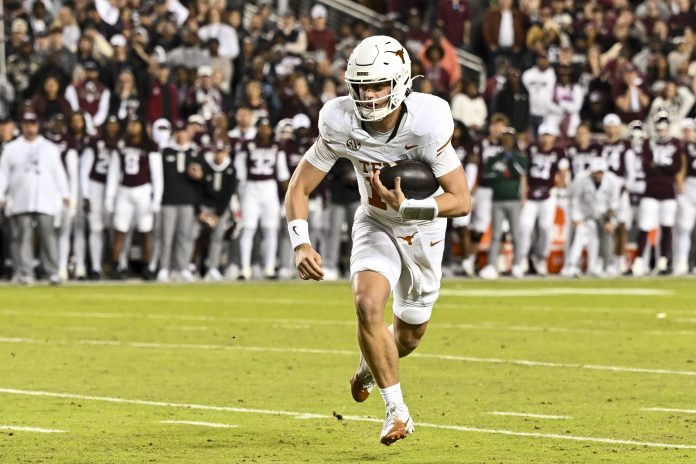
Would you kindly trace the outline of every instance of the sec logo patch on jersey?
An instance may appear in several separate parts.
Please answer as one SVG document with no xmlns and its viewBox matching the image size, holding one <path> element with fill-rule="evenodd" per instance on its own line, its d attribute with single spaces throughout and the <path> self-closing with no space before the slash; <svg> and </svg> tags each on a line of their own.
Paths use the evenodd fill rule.
<svg viewBox="0 0 696 464">
<path fill-rule="evenodd" d="M 346 145 L 348 149 L 355 151 L 359 150 L 361 146 L 360 142 L 352 138 L 351 138 L 347 140 Z"/>
</svg>

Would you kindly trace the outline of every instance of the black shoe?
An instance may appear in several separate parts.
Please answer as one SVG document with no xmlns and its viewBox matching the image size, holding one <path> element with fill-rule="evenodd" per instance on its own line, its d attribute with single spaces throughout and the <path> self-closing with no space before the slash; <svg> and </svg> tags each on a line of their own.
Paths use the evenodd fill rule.
<svg viewBox="0 0 696 464">
<path fill-rule="evenodd" d="M 145 281 L 152 281 L 156 280 L 156 273 L 148 268 L 147 268 L 143 271 L 142 275 L 142 279 Z"/>
<path fill-rule="evenodd" d="M 89 270 L 87 278 L 91 281 L 98 281 L 102 279 L 101 273 L 99 271 L 91 270 Z"/>
<path fill-rule="evenodd" d="M 115 268 L 112 275 L 112 279 L 115 280 L 125 280 L 127 277 L 127 271 L 122 268 L 118 267 L 116 268 Z"/>
</svg>

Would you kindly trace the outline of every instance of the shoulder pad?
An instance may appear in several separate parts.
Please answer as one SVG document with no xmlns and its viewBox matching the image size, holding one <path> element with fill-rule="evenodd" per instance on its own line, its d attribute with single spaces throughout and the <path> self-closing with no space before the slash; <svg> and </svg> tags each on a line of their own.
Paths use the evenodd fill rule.
<svg viewBox="0 0 696 464">
<path fill-rule="evenodd" d="M 350 132 L 353 112 L 353 104 L 350 97 L 344 96 L 335 98 L 326 102 L 320 111 L 318 121 L 318 127 L 320 135 L 325 142 L 330 143 L 341 140 L 340 134 L 344 134 Z"/>
</svg>

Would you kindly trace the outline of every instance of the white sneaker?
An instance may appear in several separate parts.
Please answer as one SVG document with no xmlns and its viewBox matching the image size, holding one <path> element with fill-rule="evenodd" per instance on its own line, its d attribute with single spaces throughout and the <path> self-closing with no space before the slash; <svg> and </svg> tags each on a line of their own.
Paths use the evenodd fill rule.
<svg viewBox="0 0 696 464">
<path fill-rule="evenodd" d="M 179 275 L 180 280 L 187 283 L 194 282 L 195 279 L 191 271 L 187 269 L 183 270 Z"/>
<path fill-rule="evenodd" d="M 277 275 L 274 267 L 266 267 L 268 268 L 264 268 L 263 275 L 264 278 L 269 279 L 276 279 Z"/>
<path fill-rule="evenodd" d="M 278 272 L 278 278 L 282 280 L 289 280 L 295 277 L 295 271 L 289 268 L 285 267 L 281 267 Z"/>
<path fill-rule="evenodd" d="M 668 270 L 669 262 L 667 257 L 663 256 L 661 256 L 658 260 L 657 266 L 656 270 L 660 273 L 664 273 Z"/>
<path fill-rule="evenodd" d="M 324 280 L 327 281 L 334 281 L 338 280 L 339 276 L 338 270 L 331 268 L 327 268 L 325 269 L 324 270 Z"/>
<path fill-rule="evenodd" d="M 67 281 L 68 279 L 68 272 L 67 268 L 61 268 L 56 276 L 56 277 L 62 281 Z M 49 282 L 51 282 L 51 278 L 49 278 Z"/>
<path fill-rule="evenodd" d="M 493 280 L 498 278 L 498 273 L 496 269 L 491 265 L 489 264 L 484 267 L 479 273 L 479 277 L 486 280 Z"/>
<path fill-rule="evenodd" d="M 400 439 L 404 439 L 406 435 L 411 433 L 415 430 L 413 421 L 406 405 L 403 403 L 396 405 L 388 405 L 386 415 L 385 422 L 380 437 L 381 444 L 388 446 Z"/>
<path fill-rule="evenodd" d="M 546 259 L 544 258 L 533 258 L 533 262 L 537 275 L 542 276 L 546 276 L 548 273 Z"/>
<path fill-rule="evenodd" d="M 217 268 L 212 268 L 207 271 L 204 281 L 209 282 L 220 282 L 223 280 L 223 276 Z"/>
<path fill-rule="evenodd" d="M 522 266 L 520 265 L 513 265 L 511 271 L 512 277 L 519 279 L 520 279 L 524 277 L 524 271 Z"/>
<path fill-rule="evenodd" d="M 237 280 L 237 279 L 239 275 L 239 267 L 235 264 L 230 264 L 227 268 L 225 272 L 225 278 L 229 280 Z"/>
<path fill-rule="evenodd" d="M 242 268 L 240 275 L 242 279 L 248 281 L 252 279 L 252 269 L 248 267 L 244 267 L 246 268 Z"/>
<path fill-rule="evenodd" d="M 462 262 L 462 268 L 466 275 L 470 276 L 474 276 L 475 274 L 475 260 L 473 255 L 464 259 Z"/>
<path fill-rule="evenodd" d="M 160 269 L 157 275 L 157 281 L 162 283 L 166 283 L 170 281 L 169 269 L 162 268 L 164 269 Z"/>
<path fill-rule="evenodd" d="M 645 272 L 645 269 L 642 257 L 636 257 L 633 262 L 632 266 L 631 267 L 632 274 L 635 276 L 643 276 Z"/>
<path fill-rule="evenodd" d="M 561 271 L 561 275 L 564 277 L 570 277 L 568 278 L 578 277 L 579 275 L 579 271 L 577 267 L 573 266 L 567 266 L 569 267 L 564 267 Z"/>
<path fill-rule="evenodd" d="M 684 260 L 681 260 L 675 265 L 673 271 L 673 275 L 678 276 L 682 276 L 688 274 L 688 262 Z"/>
</svg>

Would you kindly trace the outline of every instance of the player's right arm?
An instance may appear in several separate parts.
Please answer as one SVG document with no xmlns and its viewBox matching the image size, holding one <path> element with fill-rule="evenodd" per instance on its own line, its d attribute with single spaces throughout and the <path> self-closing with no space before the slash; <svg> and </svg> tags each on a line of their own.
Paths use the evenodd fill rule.
<svg viewBox="0 0 696 464">
<path fill-rule="evenodd" d="M 311 193 L 328 174 L 313 165 L 304 157 L 290 179 L 285 199 L 285 207 L 291 240 L 302 240 L 302 236 L 309 233 L 306 228 L 308 214 L 308 200 Z M 306 242 L 300 243 L 294 247 L 297 268 L 299 276 L 304 280 L 322 280 L 324 274 L 321 268 L 321 257 L 312 247 L 307 238 Z"/>
</svg>

